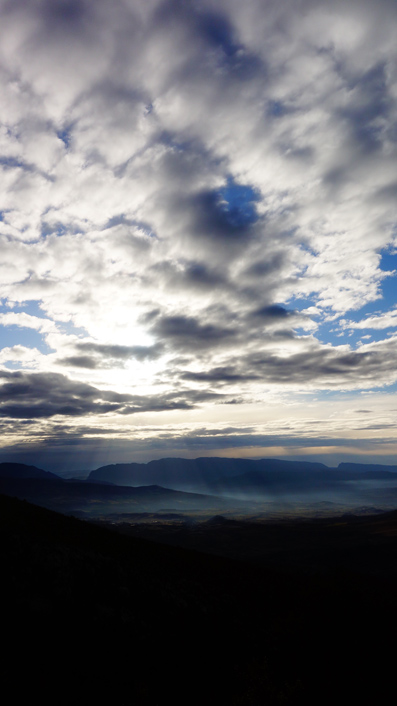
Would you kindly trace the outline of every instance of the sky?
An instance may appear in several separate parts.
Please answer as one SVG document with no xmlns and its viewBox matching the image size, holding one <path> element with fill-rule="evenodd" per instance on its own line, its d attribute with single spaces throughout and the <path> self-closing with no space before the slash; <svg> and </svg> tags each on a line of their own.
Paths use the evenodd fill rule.
<svg viewBox="0 0 397 706">
<path fill-rule="evenodd" d="M 112 462 L 145 461 L 166 456 L 269 457 L 316 460 L 332 466 L 342 461 L 397 463 L 397 5 L 395 1 L 237 0 L 0 0 L 0 461 L 28 461 L 49 470 L 91 469 Z"/>
</svg>

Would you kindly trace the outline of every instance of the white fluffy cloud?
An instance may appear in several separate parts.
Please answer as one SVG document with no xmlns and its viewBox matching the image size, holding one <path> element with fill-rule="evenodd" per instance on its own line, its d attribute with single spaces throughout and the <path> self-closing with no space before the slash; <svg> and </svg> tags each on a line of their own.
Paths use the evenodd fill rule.
<svg viewBox="0 0 397 706">
<path fill-rule="evenodd" d="M 357 322 L 342 320 L 340 323 L 344 329 L 375 329 L 380 330 L 390 328 L 395 328 L 397 325 L 397 308 L 394 309 L 381 314 L 370 316 Z"/>
</svg>

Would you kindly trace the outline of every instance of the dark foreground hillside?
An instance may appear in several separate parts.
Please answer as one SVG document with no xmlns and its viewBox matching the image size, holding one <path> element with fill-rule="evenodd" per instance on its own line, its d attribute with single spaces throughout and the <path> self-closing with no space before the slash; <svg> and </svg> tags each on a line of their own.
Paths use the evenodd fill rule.
<svg viewBox="0 0 397 706">
<path fill-rule="evenodd" d="M 4 695 L 11 687 L 12 701 L 21 702 L 134 705 L 177 704 L 221 704 L 261 706 L 267 704 L 392 703 L 394 688 L 394 662 L 393 641 L 396 625 L 396 580 L 394 572 L 368 573 L 360 560 L 360 571 L 323 562 L 320 570 L 305 574 L 293 565 L 288 573 L 265 564 L 258 566 L 129 537 L 36 507 L 16 499 L 0 496 L 0 535 L 3 574 L 2 641 L 6 654 L 0 665 Z M 388 556 L 391 564 L 396 556 L 390 544 Z"/>
</svg>

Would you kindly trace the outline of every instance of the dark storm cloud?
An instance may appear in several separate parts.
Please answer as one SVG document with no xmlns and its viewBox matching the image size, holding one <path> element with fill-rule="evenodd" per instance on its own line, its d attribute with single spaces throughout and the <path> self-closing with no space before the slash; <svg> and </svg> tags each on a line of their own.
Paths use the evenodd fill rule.
<svg viewBox="0 0 397 706">
<path fill-rule="evenodd" d="M 381 147 L 382 143 L 382 131 L 383 119 L 387 117 L 393 106 L 387 83 L 387 65 L 382 62 L 372 67 L 362 75 L 354 78 L 348 82 L 350 90 L 354 96 L 354 100 L 349 103 L 341 112 L 342 119 L 346 120 L 350 130 L 350 135 L 365 153 Z"/>
<path fill-rule="evenodd" d="M 191 212 L 194 218 L 192 225 L 194 231 L 197 236 L 214 238 L 226 242 L 231 241 L 236 243 L 240 241 L 246 242 L 252 238 L 255 232 L 253 226 L 257 218 L 253 209 L 244 211 L 234 206 L 233 203 L 227 204 L 222 198 L 222 194 L 218 191 L 203 191 L 195 195 L 191 200 L 189 204 Z"/>
<path fill-rule="evenodd" d="M 293 316 L 295 312 L 288 311 L 283 307 L 279 305 L 272 305 L 268 306 L 265 306 L 258 309 L 253 312 L 254 315 L 260 317 L 264 320 L 275 321 L 282 321 L 286 319 L 291 316 Z"/>
<path fill-rule="evenodd" d="M 0 388 L 0 415 L 4 417 L 31 418 L 50 417 L 59 414 L 69 416 L 80 416 L 94 412 L 105 413 L 118 410 L 124 401 L 123 398 L 115 401 L 113 393 L 102 392 L 88 384 L 72 381 L 63 375 L 52 373 L 29 373 L 17 372 L 13 373 L 1 372 L 0 377 L 6 380 Z"/>
<path fill-rule="evenodd" d="M 161 3 L 154 17 L 156 23 L 160 28 L 167 24 L 184 24 L 190 27 L 192 32 L 207 45 L 214 49 L 218 48 L 222 50 L 226 56 L 234 56 L 238 50 L 234 30 L 228 18 L 220 12 L 211 12 L 203 6 L 196 4 L 183 2 L 183 0 L 166 0 L 166 2 Z"/>
<path fill-rule="evenodd" d="M 261 278 L 274 275 L 281 272 L 287 260 L 286 252 L 281 251 L 270 253 L 267 258 L 262 258 L 249 265 L 245 272 L 248 277 Z"/>
<path fill-rule="evenodd" d="M 180 291 L 187 290 L 187 292 L 211 292 L 217 289 L 231 289 L 227 279 L 227 273 L 219 268 L 212 267 L 209 263 L 197 260 L 190 260 L 177 262 L 168 260 L 158 263 L 148 270 L 146 276 L 159 287 L 167 291 Z"/>
<path fill-rule="evenodd" d="M 125 407 L 125 402 L 134 402 L 134 397 L 130 395 L 122 395 L 112 392 L 101 391 L 90 385 L 72 381 L 62 375 L 53 373 L 49 374 L 40 373 L 36 374 L 8 373 L 3 372 L 0 376 L 7 380 L 0 389 L 0 416 L 34 418 L 49 417 L 59 414 L 67 416 L 82 416 L 92 413 L 102 413 L 122 411 Z"/>
<path fill-rule="evenodd" d="M 201 372 L 186 372 L 181 374 L 181 379 L 197 382 L 204 382 L 217 383 L 221 382 L 228 383 L 235 383 L 253 380 L 259 380 L 261 375 L 242 373 L 237 372 L 235 368 L 226 366 L 224 367 L 220 366 L 210 370 Z"/>
<path fill-rule="evenodd" d="M 327 388 L 342 385 L 382 386 L 388 374 L 392 377 L 396 374 L 396 340 L 365 350 L 347 352 L 317 345 L 298 353 L 291 351 L 288 355 L 282 356 L 269 352 L 246 354 L 243 359 L 234 358 L 229 360 L 227 365 L 214 367 L 203 371 L 180 370 L 180 379 L 200 382 L 218 382 L 228 384 L 255 380 L 273 384 L 300 384 L 305 383 Z"/>
<path fill-rule="evenodd" d="M 97 361 L 93 358 L 89 356 L 70 356 L 58 360 L 58 363 L 65 366 L 77 367 L 89 369 L 94 369 L 98 367 Z"/>
<path fill-rule="evenodd" d="M 16 4 L 18 10 L 18 5 L 27 7 L 32 11 L 34 6 L 36 16 L 40 23 L 38 37 L 46 41 L 49 37 L 53 40 L 65 42 L 70 38 L 74 43 L 77 37 L 80 41 L 94 40 L 95 30 L 99 24 L 103 1 L 93 3 L 88 0 L 39 0 L 35 4 L 26 0 Z"/>
<path fill-rule="evenodd" d="M 156 310 L 149 312 L 143 319 L 150 327 L 150 331 L 168 351 L 184 351 L 193 353 L 204 352 L 215 355 L 223 351 L 227 354 L 231 347 L 239 351 L 249 343 L 262 347 L 263 343 L 298 340 L 292 326 L 306 326 L 308 319 L 299 312 L 287 310 L 279 305 L 267 305 L 253 311 L 244 309 L 244 298 L 250 302 L 251 294 L 242 290 L 239 313 L 236 306 L 233 312 L 227 305 L 214 305 L 201 311 L 195 316 L 178 313 L 168 315 Z M 233 365 L 217 367 L 216 372 L 210 370 L 195 372 L 193 377 L 184 379 L 204 380 L 217 379 L 218 375 L 234 376 L 235 381 L 249 379 L 260 379 L 260 375 L 248 373 L 248 375 L 235 370 Z M 177 365 L 178 361 L 174 359 L 173 364 Z"/>
<path fill-rule="evenodd" d="M 45 24 L 48 30 L 55 31 L 59 28 L 67 28 L 74 32 L 82 26 L 89 18 L 89 4 L 83 0 L 44 0 L 41 4 L 41 13 L 45 21 Z"/>
<path fill-rule="evenodd" d="M 222 273 L 213 269 L 205 263 L 196 261 L 192 261 L 187 263 L 186 264 L 184 274 L 187 283 L 191 284 L 198 287 L 210 287 L 211 289 L 217 286 L 225 284 L 225 278 Z"/>
<path fill-rule="evenodd" d="M 176 390 L 170 393 L 161 394 L 149 396 L 131 396 L 134 403 L 133 405 L 127 405 L 120 410 L 120 413 L 126 415 L 141 412 L 157 412 L 177 410 L 187 410 L 194 409 L 196 406 L 206 402 L 227 402 L 229 397 L 220 393 L 209 390 Z"/>
<path fill-rule="evenodd" d="M 370 381 L 374 384 L 382 384 L 384 373 L 388 371 L 392 374 L 395 369 L 394 359 L 396 351 L 395 352 L 395 341 L 392 345 L 364 351 L 343 352 L 333 349 L 324 347 L 319 349 L 296 354 L 292 353 L 287 358 L 272 354 L 263 356 L 259 355 L 249 356 L 246 361 L 247 368 L 256 370 L 264 379 L 281 382 L 317 382 L 322 381 L 331 385 L 335 384 L 355 382 L 364 384 Z"/>
<path fill-rule="evenodd" d="M 105 414 L 110 412 L 125 415 L 143 412 L 152 412 L 179 409 L 190 409 L 205 401 L 228 399 L 219 393 L 208 390 L 182 390 L 152 395 L 121 394 L 113 391 L 99 389 L 91 385 L 71 380 L 63 375 L 55 373 L 38 373 L 12 372 L 2 370 L 0 374 L 0 379 L 5 380 L 0 387 L 0 416 L 21 419 L 33 419 L 48 418 L 58 415 L 80 417 L 90 414 Z"/>
<path fill-rule="evenodd" d="M 162 341 L 170 342 L 175 348 L 190 350 L 211 348 L 222 345 L 232 339 L 236 336 L 236 329 L 205 322 L 201 323 L 199 319 L 193 316 L 177 315 L 172 316 L 160 315 L 152 327 L 152 333 Z"/>
<path fill-rule="evenodd" d="M 192 42 L 198 49 L 196 61 L 189 66 L 190 72 L 194 74 L 201 70 L 206 71 L 205 57 L 210 54 L 215 54 L 219 65 L 223 70 L 223 80 L 230 74 L 234 80 L 245 81 L 265 72 L 263 60 L 255 53 L 248 50 L 239 40 L 237 29 L 233 24 L 227 10 L 223 12 L 221 6 L 215 10 L 199 3 L 187 3 L 180 0 L 168 0 L 160 4 L 154 15 L 154 24 L 162 31 L 164 27 L 183 28 L 190 36 Z"/>
<path fill-rule="evenodd" d="M 88 342 L 82 342 L 75 345 L 76 350 L 87 353 L 92 353 L 97 355 L 104 359 L 117 360 L 123 361 L 134 358 L 140 361 L 157 359 L 163 353 L 163 347 L 160 343 L 150 346 L 134 345 L 136 346 L 129 346 L 106 344 L 99 344 Z"/>
</svg>

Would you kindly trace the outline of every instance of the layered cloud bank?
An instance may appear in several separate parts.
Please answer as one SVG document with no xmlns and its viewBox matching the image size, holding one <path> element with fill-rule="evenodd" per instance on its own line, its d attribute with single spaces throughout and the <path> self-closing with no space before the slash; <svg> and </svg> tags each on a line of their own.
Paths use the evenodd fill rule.
<svg viewBox="0 0 397 706">
<path fill-rule="evenodd" d="M 6 445 L 38 438 L 38 443 L 112 437 L 156 445 L 171 434 L 173 450 L 182 436 L 208 439 L 206 448 L 228 449 L 229 442 L 215 442 L 219 430 L 233 428 L 246 445 L 281 449 L 292 447 L 296 426 L 310 437 L 307 448 L 317 447 L 309 418 L 324 426 L 320 435 L 324 448 L 339 438 L 334 415 L 346 415 L 346 434 L 357 438 L 350 410 L 362 407 L 354 399 L 355 392 L 385 389 L 372 397 L 373 424 L 395 425 L 387 389 L 396 381 L 397 323 L 394 293 L 397 225 L 397 9 L 394 2 L 289 2 L 220 0 L 191 2 L 55 0 L 0 1 L 0 249 L 1 333 L 0 411 Z M 338 397 L 331 421 L 322 397 L 308 415 L 307 406 L 326 391 L 347 396 L 345 407 Z M 252 424 L 278 424 L 276 443 L 269 427 L 253 428 Z"/>
</svg>

